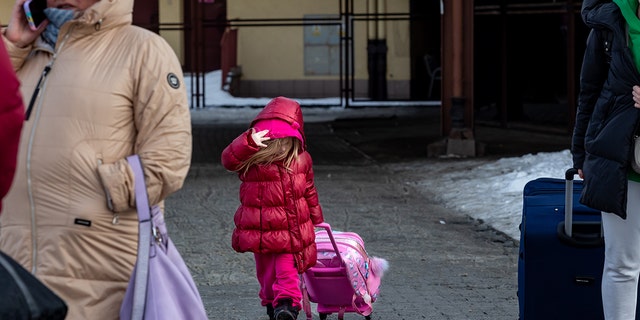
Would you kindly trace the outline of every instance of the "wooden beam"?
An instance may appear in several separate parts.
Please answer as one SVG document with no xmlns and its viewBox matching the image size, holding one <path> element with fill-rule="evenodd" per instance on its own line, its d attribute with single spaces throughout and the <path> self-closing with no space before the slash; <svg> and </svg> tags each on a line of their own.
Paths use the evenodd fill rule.
<svg viewBox="0 0 640 320">
<path fill-rule="evenodd" d="M 473 71 L 474 63 L 473 59 L 474 51 L 474 1 L 460 0 L 443 0 L 442 25 L 442 68 L 443 72 L 442 89 L 442 112 L 441 116 L 442 122 L 442 136 L 449 136 L 453 129 L 461 129 L 472 130 L 474 126 L 473 118 L 474 114 L 473 109 Z M 462 111 L 454 109 L 454 104 L 462 103 Z"/>
</svg>

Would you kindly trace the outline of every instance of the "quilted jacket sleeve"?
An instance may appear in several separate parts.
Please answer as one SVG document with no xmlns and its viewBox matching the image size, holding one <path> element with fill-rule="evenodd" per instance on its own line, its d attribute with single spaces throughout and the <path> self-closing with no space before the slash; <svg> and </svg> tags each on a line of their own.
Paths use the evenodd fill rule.
<svg viewBox="0 0 640 320">
<path fill-rule="evenodd" d="M 235 171 L 243 162 L 258 151 L 260 148 L 253 143 L 251 143 L 250 133 L 251 135 L 251 128 L 241 134 L 232 141 L 223 151 L 221 155 L 221 162 L 224 168 L 231 171 Z"/>
<path fill-rule="evenodd" d="M 309 169 L 306 176 L 307 182 L 305 194 L 310 213 L 310 217 L 313 224 L 314 225 L 324 222 L 323 213 L 322 208 L 320 204 L 318 195 L 314 180 L 314 174 L 311 157 L 309 155 Z"/>
<path fill-rule="evenodd" d="M 23 65 L 25 60 L 30 53 L 34 48 L 30 45 L 26 47 L 22 48 L 17 47 L 16 45 L 11 42 L 3 35 L 2 38 L 5 47 L 9 54 L 9 58 L 14 70 L 19 70 Z"/>
<path fill-rule="evenodd" d="M 136 81 L 137 93 L 133 98 L 134 120 L 138 132 L 134 146 L 134 152 L 140 156 L 144 171 L 150 204 L 157 204 L 171 194 L 181 188 L 186 177 L 191 162 L 192 142 L 190 113 L 181 66 L 171 47 L 159 35 L 147 38 L 136 53 L 140 62 Z M 135 200 L 132 180 L 133 176 L 125 158 L 114 163 L 101 165 L 98 169 L 113 211 L 118 212 L 135 206 Z"/>
<path fill-rule="evenodd" d="M 588 124 L 594 109 L 595 104 L 599 97 L 608 73 L 609 68 L 604 50 L 604 44 L 603 34 L 593 29 L 588 36 L 580 78 L 580 85 L 581 89 L 579 93 L 576 120 L 572 140 L 572 144 L 571 148 L 574 168 L 582 169 L 585 156 L 585 136 Z"/>
</svg>

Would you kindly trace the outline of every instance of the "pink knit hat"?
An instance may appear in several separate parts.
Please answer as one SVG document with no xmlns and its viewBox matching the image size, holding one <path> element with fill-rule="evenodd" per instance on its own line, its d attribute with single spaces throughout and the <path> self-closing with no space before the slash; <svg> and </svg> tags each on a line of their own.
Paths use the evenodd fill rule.
<svg viewBox="0 0 640 320">
<path fill-rule="evenodd" d="M 300 126 L 296 121 L 289 123 L 281 119 L 273 118 L 275 119 L 268 119 L 260 120 L 255 123 L 254 127 L 256 131 L 269 130 L 267 136 L 273 139 L 288 137 L 295 137 L 303 143 L 305 143 L 299 130 Z"/>
</svg>

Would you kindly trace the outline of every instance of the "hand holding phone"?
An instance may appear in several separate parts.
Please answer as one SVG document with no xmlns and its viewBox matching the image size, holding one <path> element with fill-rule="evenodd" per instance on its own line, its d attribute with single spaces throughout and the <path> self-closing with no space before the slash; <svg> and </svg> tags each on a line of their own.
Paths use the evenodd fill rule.
<svg viewBox="0 0 640 320">
<path fill-rule="evenodd" d="M 24 10 L 29 26 L 35 32 L 38 28 L 46 18 L 44 11 L 47 7 L 47 0 L 27 0 L 23 5 Z"/>
</svg>

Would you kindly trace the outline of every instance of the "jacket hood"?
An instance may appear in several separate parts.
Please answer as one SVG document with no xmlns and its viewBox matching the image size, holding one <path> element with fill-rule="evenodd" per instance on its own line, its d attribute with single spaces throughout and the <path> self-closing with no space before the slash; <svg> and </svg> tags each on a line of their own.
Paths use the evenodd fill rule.
<svg viewBox="0 0 640 320">
<path fill-rule="evenodd" d="M 66 34 L 72 27 L 74 37 L 82 37 L 94 34 L 103 31 L 126 25 L 131 25 L 133 20 L 133 8 L 134 0 L 99 0 L 80 14 L 79 16 L 63 24 L 60 28 L 60 34 Z M 53 52 L 53 48 L 50 48 L 49 44 L 40 37 L 36 41 L 36 47 L 41 50 L 45 50 Z"/>
<path fill-rule="evenodd" d="M 306 138 L 304 132 L 304 125 L 302 111 L 300 105 L 297 101 L 281 96 L 279 96 L 269 101 L 263 109 L 254 119 L 249 126 L 254 127 L 257 122 L 261 120 L 274 119 L 279 119 L 291 124 L 298 123 L 298 130 L 304 141 L 306 142 Z"/>
<path fill-rule="evenodd" d="M 79 28 L 80 32 L 85 33 L 90 33 L 123 25 L 132 24 L 133 16 L 133 10 L 134 0 L 100 0 L 88 8 L 76 19 L 72 20 L 84 27 Z"/>
<path fill-rule="evenodd" d="M 589 28 L 599 29 L 605 26 L 611 26 L 620 14 L 618 5 L 610 0 L 586 0 L 582 2 L 581 15 L 584 22 Z M 617 11 L 617 14 L 613 13 Z"/>
</svg>

